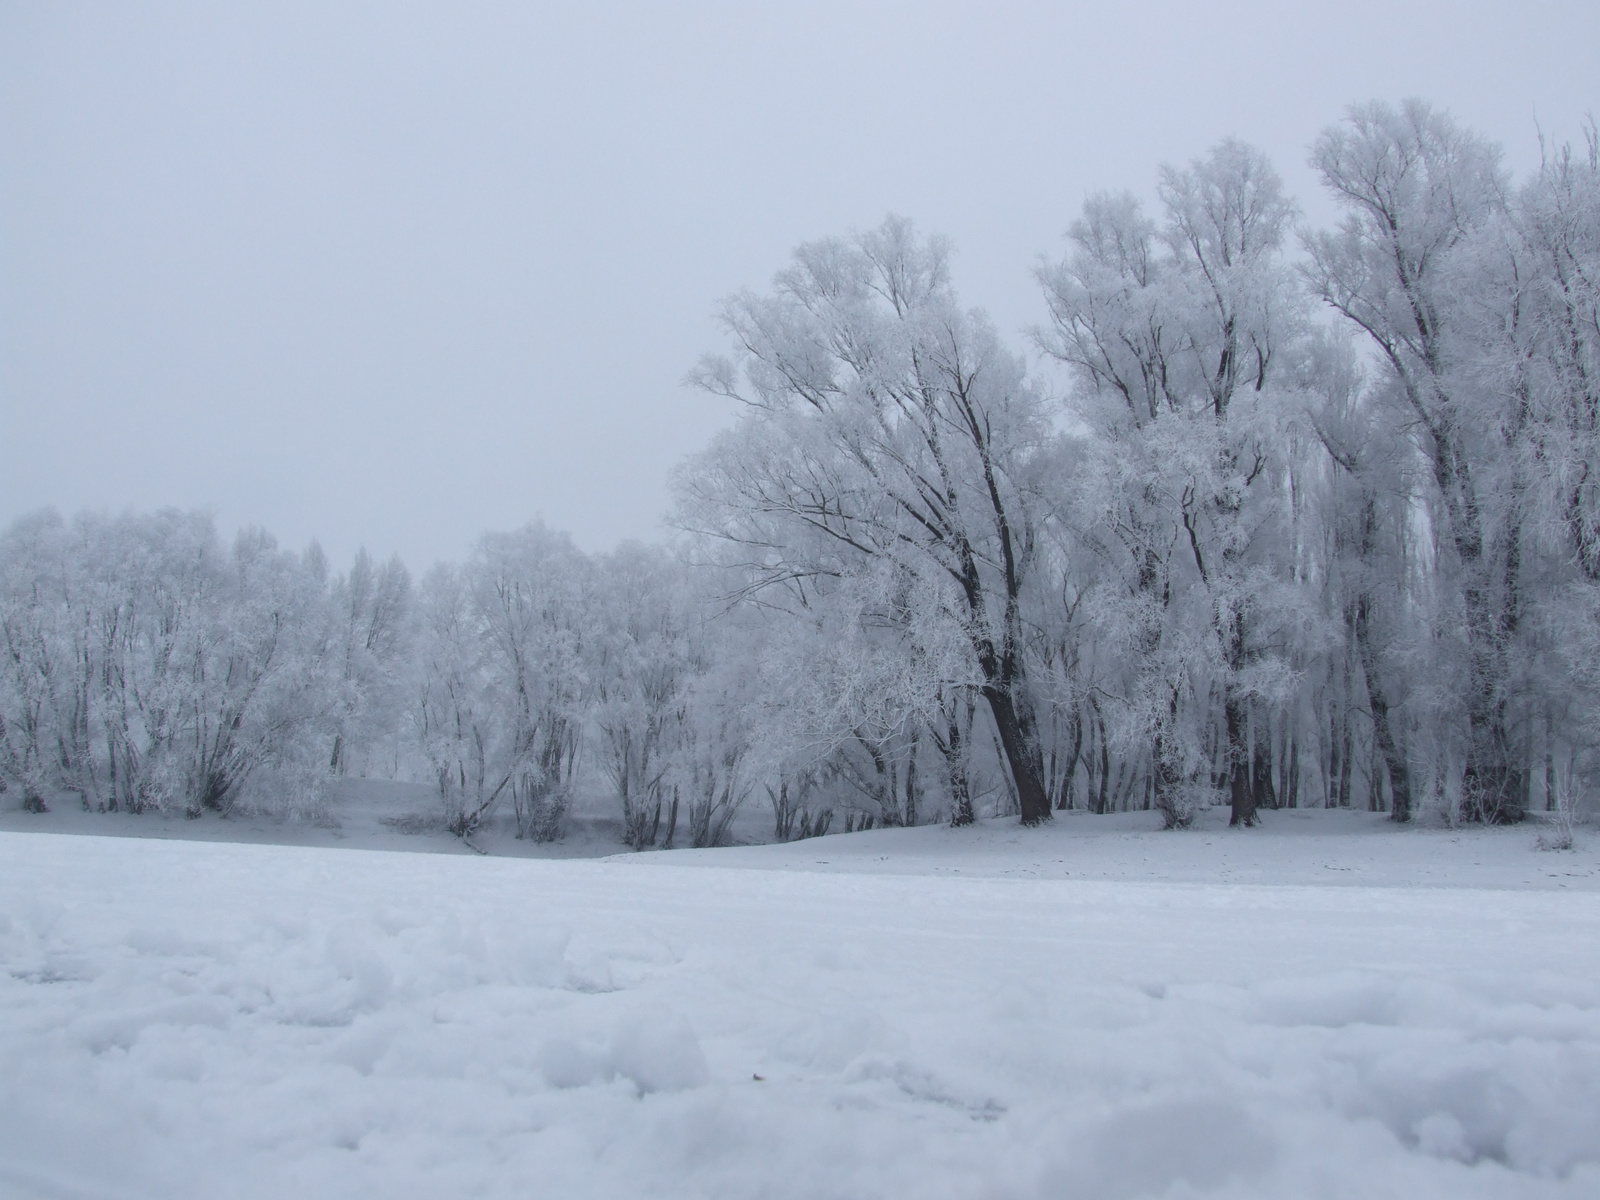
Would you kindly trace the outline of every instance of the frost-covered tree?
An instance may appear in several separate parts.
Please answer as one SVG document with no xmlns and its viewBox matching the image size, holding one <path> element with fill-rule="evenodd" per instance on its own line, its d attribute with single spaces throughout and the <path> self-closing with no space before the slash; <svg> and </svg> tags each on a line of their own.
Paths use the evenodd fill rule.
<svg viewBox="0 0 1600 1200">
<path fill-rule="evenodd" d="M 60 761 L 60 717 L 63 674 L 59 581 L 65 540 L 59 517 L 46 512 L 13 523 L 0 545 L 0 673 L 0 781 L 20 791 L 24 808 L 38 813 L 48 809 L 47 794 L 55 787 Z"/>
<path fill-rule="evenodd" d="M 1282 248 L 1294 209 L 1264 155 L 1229 140 L 1185 169 L 1164 169 L 1160 189 L 1166 220 L 1156 226 L 1130 195 L 1093 196 L 1069 232 L 1072 249 L 1065 262 L 1039 271 L 1053 322 L 1038 335 L 1042 349 L 1072 369 L 1074 412 L 1088 432 L 1087 458 L 1073 502 L 1080 541 L 1115 567 L 1089 603 L 1105 635 L 1125 648 L 1131 672 L 1121 689 L 1116 717 L 1123 743 L 1146 742 L 1153 801 L 1173 823 L 1186 824 L 1195 795 L 1209 788 L 1213 756 L 1237 824 L 1252 824 L 1258 799 L 1251 754 L 1252 705 L 1282 685 L 1264 624 L 1283 582 L 1273 538 L 1281 511 L 1285 397 L 1297 384 L 1286 363 L 1303 321 Z M 1213 692 L 1220 702 L 1222 743 L 1218 756 L 1206 747 Z"/>
<path fill-rule="evenodd" d="M 803 609 L 821 589 L 878 561 L 889 562 L 910 586 L 943 604 L 964 645 L 999 740 L 1025 824 L 1050 817 L 1033 697 L 1028 686 L 1022 614 L 1041 513 L 1034 480 L 1051 437 L 1043 405 L 1017 356 L 1005 349 L 983 315 L 960 309 L 949 280 L 947 246 L 919 235 L 903 220 L 891 219 L 869 233 L 801 245 L 768 296 L 744 292 L 724 304 L 723 321 L 739 350 L 733 358 L 707 358 L 692 378 L 703 388 L 742 402 L 741 421 L 681 473 L 679 522 L 714 544 L 744 572 L 743 595 L 767 604 Z"/>
<path fill-rule="evenodd" d="M 1518 626 L 1505 689 L 1522 726 L 1516 740 L 1525 755 L 1521 780 L 1526 804 L 1536 772 L 1535 734 L 1542 734 L 1544 804 L 1554 806 L 1561 789 L 1553 764 L 1558 743 L 1573 757 L 1592 762 L 1600 645 L 1600 410 L 1600 137 L 1591 121 L 1583 154 L 1564 147 L 1548 152 L 1538 173 L 1513 194 L 1507 211 L 1477 255 L 1470 325 L 1484 384 L 1506 395 L 1500 441 L 1507 451 L 1501 464 L 1509 495 L 1507 556 L 1516 555 Z"/>
<path fill-rule="evenodd" d="M 1430 612 L 1417 606 L 1424 594 L 1412 572 L 1419 533 L 1412 516 L 1420 462 L 1394 413 L 1373 388 L 1347 339 L 1331 334 L 1314 342 L 1308 364 L 1307 418 L 1328 459 L 1326 471 L 1311 465 L 1301 474 L 1301 493 L 1311 501 L 1304 524 L 1324 538 L 1309 566 L 1328 604 L 1327 619 L 1344 633 L 1344 644 L 1326 643 L 1329 682 L 1348 686 L 1358 676 L 1362 695 L 1334 695 L 1335 703 L 1316 713 L 1320 726 L 1331 721 L 1329 774 L 1338 781 L 1329 789 L 1348 803 L 1352 710 L 1364 710 L 1371 725 L 1374 748 L 1389 785 L 1391 818 L 1402 823 L 1413 813 L 1412 769 L 1407 748 L 1405 702 L 1408 696 L 1426 695 L 1429 673 L 1420 651 L 1430 642 Z M 1375 795 L 1380 782 L 1375 774 L 1370 785 Z"/>
<path fill-rule="evenodd" d="M 670 778 L 674 759 L 684 736 L 695 663 L 694 647 L 702 618 L 687 570 L 664 550 L 628 543 L 596 561 L 594 597 L 597 627 L 590 644 L 595 756 L 620 805 L 624 840 L 634 850 L 672 842 L 677 832 L 678 807 Z"/>
<path fill-rule="evenodd" d="M 416 714 L 418 736 L 434 770 L 450 829 L 463 837 L 472 834 L 498 805 L 509 800 L 517 815 L 519 834 L 546 841 L 559 835 L 581 746 L 586 688 L 585 655 L 589 638 L 588 561 L 565 536 L 533 524 L 512 534 L 485 534 L 465 566 L 439 566 L 425 579 L 420 598 L 425 659 Z"/>
<path fill-rule="evenodd" d="M 1485 241 L 1505 208 L 1508 186 L 1496 148 L 1446 115 L 1416 100 L 1396 108 L 1379 102 L 1355 107 L 1343 124 L 1324 131 L 1313 148 L 1312 163 L 1348 215 L 1339 229 L 1308 238 L 1310 287 L 1324 302 L 1366 335 L 1393 387 L 1385 390 L 1402 409 L 1431 474 L 1448 574 L 1459 599 L 1463 642 L 1466 733 L 1464 783 L 1472 809 L 1489 820 L 1516 820 L 1524 804 L 1525 778 L 1508 688 L 1521 615 L 1523 512 L 1517 500 L 1518 447 L 1527 425 L 1517 387 L 1479 359 L 1472 294 L 1483 281 Z"/>
<path fill-rule="evenodd" d="M 319 552 L 285 553 L 263 532 L 245 532 L 225 551 L 205 515 L 167 511 L 150 516 L 81 516 L 68 524 L 49 514 L 14 524 L 0 545 L 0 627 L 6 650 L 4 686 L 0 686 L 0 770 L 13 777 L 36 807 L 49 791 L 76 790 L 84 802 L 137 812 L 148 808 L 229 809 L 251 788 L 267 788 L 269 778 L 289 787 L 314 789 L 313 744 L 323 737 L 332 700 L 325 579 Z"/>
<path fill-rule="evenodd" d="M 319 549 L 305 556 L 279 550 L 275 539 L 261 530 L 246 530 L 237 537 L 217 582 L 222 598 L 203 618 L 192 665 L 193 700 L 183 719 L 193 725 L 193 758 L 188 767 L 188 795 L 203 808 L 225 809 L 245 783 L 264 770 L 286 772 L 298 779 L 320 778 L 320 764 L 305 759 L 320 756 L 307 745 L 325 730 L 333 698 L 333 647 L 326 596 L 326 571 Z"/>
<path fill-rule="evenodd" d="M 913 825 L 937 817 L 941 792 L 954 823 L 969 823 L 973 815 L 968 774 L 972 699 L 982 685 L 966 636 L 952 616 L 957 601 L 917 582 L 886 558 L 863 561 L 856 572 L 817 586 L 804 609 L 772 623 L 759 653 L 760 705 L 765 718 L 762 733 L 781 790 L 789 784 L 798 792 L 830 781 L 844 784 L 860 819 L 887 826 Z"/>
<path fill-rule="evenodd" d="M 397 555 L 379 567 L 364 548 L 359 551 L 349 573 L 334 583 L 331 600 L 338 618 L 335 651 L 340 663 L 338 693 L 332 716 L 335 722 L 329 769 L 338 776 L 351 772 L 353 759 L 382 743 L 397 723 L 406 700 L 406 668 L 413 649 L 413 591 L 410 573 Z"/>
</svg>

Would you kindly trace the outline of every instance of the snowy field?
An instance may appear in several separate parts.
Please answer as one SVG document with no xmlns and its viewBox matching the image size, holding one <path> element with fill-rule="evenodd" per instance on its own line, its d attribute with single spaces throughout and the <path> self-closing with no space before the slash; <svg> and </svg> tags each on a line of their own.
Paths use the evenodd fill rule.
<svg viewBox="0 0 1600 1200">
<path fill-rule="evenodd" d="M 1131 1200 L 1138 1197 L 1600 1197 L 1600 860 L 1589 837 L 1576 853 L 1535 853 L 1532 830 L 1397 830 L 1361 813 L 1269 813 L 1264 830 L 1157 834 L 1132 817 L 1063 819 L 1036 833 L 998 822 L 968 833 L 930 827 L 721 851 L 547 860 L 0 831 L 0 1196 L 32 1198 L 611 1197 L 954 1197 Z"/>
</svg>

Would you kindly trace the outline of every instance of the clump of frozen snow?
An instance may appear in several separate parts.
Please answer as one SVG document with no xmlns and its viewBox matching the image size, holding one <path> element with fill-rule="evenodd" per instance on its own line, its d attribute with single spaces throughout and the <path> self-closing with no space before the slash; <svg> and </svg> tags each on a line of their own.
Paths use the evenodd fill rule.
<svg viewBox="0 0 1600 1200">
<path fill-rule="evenodd" d="M 705 1055 L 691 1025 L 682 1015 L 668 1010 L 647 1009 L 625 1013 L 597 1036 L 577 1034 L 570 1030 L 555 1032 L 541 1040 L 534 1059 L 547 1082 L 555 1088 L 574 1088 L 621 1078 L 633 1084 L 639 1094 L 681 1091 L 706 1084 L 710 1078 Z"/>
</svg>

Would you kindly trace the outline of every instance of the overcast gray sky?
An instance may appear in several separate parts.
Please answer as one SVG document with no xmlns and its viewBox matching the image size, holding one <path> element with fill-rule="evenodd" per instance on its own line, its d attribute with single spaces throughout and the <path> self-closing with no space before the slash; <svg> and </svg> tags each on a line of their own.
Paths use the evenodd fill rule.
<svg viewBox="0 0 1600 1200">
<path fill-rule="evenodd" d="M 1585 111 L 1600 108 L 1600 3 L 1527 3 L 817 4 L 77 4 L 0 2 L 0 523 L 35 508 L 212 507 L 225 533 L 252 522 L 298 547 L 316 535 L 339 563 L 361 544 L 420 566 L 463 555 L 478 532 L 543 517 L 590 549 L 660 535 L 670 467 L 730 418 L 726 407 L 678 385 L 700 354 L 722 345 L 712 315 L 717 298 L 743 285 L 763 286 L 799 240 L 874 225 L 891 210 L 954 238 L 961 294 L 1013 332 L 1043 317 L 1030 272 L 1093 189 L 1151 190 L 1158 163 L 1190 159 L 1229 133 L 1267 149 L 1315 221 L 1328 216 L 1304 164 L 1306 144 L 1353 100 L 1423 95 L 1501 142 L 1519 173 L 1537 164 L 1536 130 L 1577 141 Z"/>
</svg>

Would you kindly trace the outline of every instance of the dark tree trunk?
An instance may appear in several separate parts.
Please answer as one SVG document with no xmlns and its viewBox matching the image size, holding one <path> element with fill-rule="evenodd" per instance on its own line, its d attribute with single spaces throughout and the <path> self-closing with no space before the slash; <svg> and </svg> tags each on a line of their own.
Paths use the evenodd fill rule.
<svg viewBox="0 0 1600 1200">
<path fill-rule="evenodd" d="M 1178 690 L 1174 688 L 1170 691 L 1166 724 L 1158 725 L 1152 744 L 1152 773 L 1151 784 L 1153 805 L 1163 814 L 1165 828 L 1187 827 L 1193 820 L 1193 810 L 1180 802 L 1179 792 L 1184 782 L 1180 764 L 1173 762 L 1166 736 L 1166 730 L 1176 725 L 1178 706 Z"/>
<path fill-rule="evenodd" d="M 1034 733 L 1031 715 L 1008 690 L 996 687 L 984 687 L 983 693 L 991 711 L 1007 765 L 1015 785 L 1022 824 L 1032 826 L 1050 819 L 1052 810 L 1042 782 L 1037 739 Z"/>
<path fill-rule="evenodd" d="M 1097 701 L 1091 696 L 1091 710 L 1094 714 L 1090 733 L 1098 735 L 1098 756 L 1091 751 L 1086 760 L 1090 808 L 1097 815 L 1104 815 L 1107 811 L 1107 795 L 1109 783 L 1109 751 L 1104 720 Z"/>
<path fill-rule="evenodd" d="M 1328 740 L 1323 777 L 1324 792 L 1322 805 L 1325 809 L 1337 807 L 1340 744 L 1337 712 L 1330 712 L 1327 727 Z"/>
<path fill-rule="evenodd" d="M 1554 736 L 1553 723 L 1547 711 L 1545 723 L 1544 774 L 1545 809 L 1554 812 L 1557 808 L 1557 783 L 1554 759 Z"/>
<path fill-rule="evenodd" d="M 1468 726 L 1468 753 L 1463 778 L 1465 813 L 1471 819 L 1497 824 L 1521 821 L 1522 772 L 1517 766 L 1509 744 L 1504 701 L 1497 695 L 1503 672 L 1498 662 L 1500 655 L 1484 588 L 1471 584 L 1466 590 L 1467 624 L 1471 642 L 1467 704 Z"/>
<path fill-rule="evenodd" d="M 1514 823 L 1523 819 L 1524 772 L 1511 745 L 1502 687 L 1507 675 L 1505 658 L 1508 646 L 1517 633 L 1520 616 L 1520 523 L 1513 518 L 1508 534 L 1503 578 L 1505 595 L 1496 614 L 1483 545 L 1482 519 L 1469 475 L 1463 462 L 1453 476 L 1459 483 L 1458 503 L 1449 515 L 1463 514 L 1455 532 L 1455 544 L 1466 578 L 1464 596 L 1469 643 L 1468 716 L 1468 755 L 1462 783 L 1468 818 L 1497 824 Z"/>
<path fill-rule="evenodd" d="M 1227 740 L 1227 764 L 1231 812 L 1229 826 L 1252 826 L 1258 822 L 1255 796 L 1251 786 L 1249 756 L 1245 738 L 1246 722 L 1242 702 L 1230 694 L 1224 702 Z"/>
<path fill-rule="evenodd" d="M 975 814 L 971 798 L 969 781 L 964 764 L 950 764 L 947 759 L 947 771 L 952 800 L 951 825 L 958 827 L 970 825 L 975 822 Z"/>
<path fill-rule="evenodd" d="M 1130 780 L 1130 763 L 1125 759 L 1119 762 L 1117 781 L 1113 794 L 1111 805 L 1111 811 L 1128 811 L 1128 807 L 1125 797 L 1126 790 Z"/>
<path fill-rule="evenodd" d="M 1353 734 L 1348 711 L 1343 714 L 1341 726 L 1340 772 L 1338 782 L 1338 807 L 1347 810 L 1350 806 L 1351 783 L 1353 772 Z"/>
<path fill-rule="evenodd" d="M 1253 798 L 1256 809 L 1277 809 L 1279 805 L 1277 792 L 1273 782 L 1271 753 L 1267 739 L 1263 736 L 1255 741 L 1252 754 L 1252 784 Z"/>
<path fill-rule="evenodd" d="M 976 819 L 972 801 L 960 712 L 958 706 L 946 710 L 945 733 L 941 738 L 936 727 L 933 735 L 937 746 L 945 761 L 946 777 L 951 797 L 951 825 L 957 827 L 972 825 Z M 967 708 L 969 728 L 972 708 L 969 701 Z"/>
<path fill-rule="evenodd" d="M 668 821 L 664 839 L 662 844 L 665 849 L 672 849 L 679 812 L 679 788 L 674 784 L 670 805 L 668 811 Z"/>
<path fill-rule="evenodd" d="M 1058 810 L 1070 810 L 1073 806 L 1076 770 L 1082 753 L 1083 739 L 1083 722 L 1081 713 L 1075 704 L 1073 709 L 1070 725 L 1072 732 L 1071 750 L 1065 766 L 1058 779 L 1054 807 Z"/>
<path fill-rule="evenodd" d="M 1372 643 L 1371 624 L 1372 596 L 1364 591 L 1358 596 L 1354 608 L 1353 630 L 1367 689 L 1368 704 L 1374 727 L 1374 737 L 1388 775 L 1391 795 L 1390 815 L 1393 820 L 1403 823 L 1411 820 L 1412 808 L 1409 769 L 1405 756 L 1400 751 L 1392 729 L 1388 698 L 1380 682 L 1377 655 Z"/>
<path fill-rule="evenodd" d="M 920 740 L 917 727 L 913 727 L 909 740 L 909 745 L 905 775 L 903 822 L 905 826 L 914 827 L 918 822 L 919 797 L 918 788 L 917 759 Z"/>
<path fill-rule="evenodd" d="M 1390 816 L 1396 822 L 1408 822 L 1412 815 L 1412 805 L 1408 764 L 1394 737 L 1387 706 L 1380 697 L 1369 697 L 1374 723 L 1374 736 L 1388 776 L 1391 797 Z"/>
</svg>

